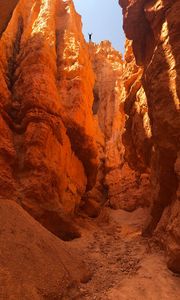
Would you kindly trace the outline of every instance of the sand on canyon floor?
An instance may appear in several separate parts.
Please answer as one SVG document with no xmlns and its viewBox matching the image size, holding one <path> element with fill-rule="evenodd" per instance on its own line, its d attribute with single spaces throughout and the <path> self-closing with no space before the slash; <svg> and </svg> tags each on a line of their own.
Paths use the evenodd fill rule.
<svg viewBox="0 0 180 300">
<path fill-rule="evenodd" d="M 141 235 L 142 228 L 147 216 L 146 210 L 140 208 L 135 211 L 130 213 L 122 210 L 113 210 L 109 208 L 104 208 L 99 217 L 93 220 L 81 217 L 78 221 L 82 234 L 81 238 L 71 241 L 70 244 L 88 266 L 90 270 L 90 276 L 85 283 L 81 284 L 78 295 L 71 295 L 70 299 L 101 300 L 177 300 L 180 296 L 180 278 L 169 270 L 166 265 L 166 261 L 163 250 L 156 243 L 153 239 L 143 238 Z"/>
</svg>

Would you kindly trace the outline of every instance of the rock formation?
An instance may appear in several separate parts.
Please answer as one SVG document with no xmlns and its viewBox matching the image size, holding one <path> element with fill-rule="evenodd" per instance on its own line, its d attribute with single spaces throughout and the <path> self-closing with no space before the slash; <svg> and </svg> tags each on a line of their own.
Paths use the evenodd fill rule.
<svg viewBox="0 0 180 300">
<path fill-rule="evenodd" d="M 141 76 L 139 68 L 134 64 L 134 57 L 130 52 L 130 46 L 127 45 L 127 51 L 124 62 L 120 53 L 114 49 L 109 41 L 104 41 L 97 45 L 91 42 L 89 45 L 89 51 L 95 76 L 93 112 L 97 130 L 96 136 L 99 152 L 99 157 L 100 161 L 97 181 L 95 187 L 87 194 L 85 206 L 89 206 L 89 201 L 96 201 L 101 204 L 107 202 L 113 209 L 121 208 L 131 212 L 139 206 L 148 206 L 149 181 L 148 168 L 144 161 L 147 157 L 150 144 L 151 133 L 147 111 L 143 101 L 140 96 L 138 97 L 134 108 L 133 103 L 136 99 L 135 95 L 138 90 Z M 132 113 L 132 118 L 129 118 L 130 125 L 133 130 L 125 128 L 126 112 L 128 115 L 128 106 Z M 140 154 L 142 158 L 141 167 L 141 173 L 135 165 Z M 133 159 L 128 159 L 128 155 L 131 151 L 131 147 L 136 154 Z M 140 119 L 137 113 L 135 118 L 134 113 L 137 106 L 141 113 Z M 123 139 L 128 141 L 123 146 Z M 143 125 L 147 126 L 145 134 L 144 129 Z M 134 84 L 135 77 L 137 77 L 137 83 Z M 132 131 L 131 142 L 129 135 Z M 143 94 L 140 89 L 139 93 Z"/>
<path fill-rule="evenodd" d="M 148 109 L 148 115 L 150 119 L 152 138 L 146 146 L 149 145 L 145 152 L 145 166 L 150 166 L 151 172 L 151 216 L 145 231 L 145 233 L 151 233 L 155 230 L 159 240 L 162 242 L 167 251 L 169 268 L 175 271 L 180 272 L 180 234 L 179 183 L 179 134 L 180 130 L 179 105 L 179 97 L 180 93 L 179 88 L 179 62 L 180 56 L 179 52 L 180 42 L 178 38 L 180 5 L 179 1 L 167 1 L 163 0 L 149 1 L 142 1 L 120 0 L 119 2 L 123 9 L 124 21 L 124 29 L 128 39 L 132 41 L 132 46 L 137 64 L 142 66 L 142 70 L 137 72 L 142 72 L 140 85 L 142 84 L 140 97 L 141 101 Z M 132 122 L 131 113 L 129 107 L 127 112 L 130 116 L 130 121 L 126 122 L 126 127 L 129 126 L 128 122 Z M 137 163 L 141 165 L 142 159 L 141 153 Z M 129 156 L 135 157 L 131 150 Z M 136 114 L 140 114 L 136 108 Z M 133 82 L 136 84 L 136 78 Z M 152 151 L 150 146 L 152 142 Z"/>
<path fill-rule="evenodd" d="M 56 227 L 63 222 L 63 213 L 73 214 L 80 201 L 86 189 L 90 189 L 96 180 L 97 166 L 97 153 L 94 136 L 94 129 L 92 111 L 94 76 L 88 55 L 87 46 L 81 32 L 81 21 L 74 9 L 72 1 L 29 1 L 21 0 L 16 7 L 12 17 L 0 40 L 0 75 L 1 81 L 0 94 L 1 116 L 1 141 L 0 158 L 2 171 L 0 177 L 1 199 L 11 199 L 17 201 L 33 216 L 52 231 L 56 230 L 50 220 L 56 219 Z"/>
<path fill-rule="evenodd" d="M 85 282 L 90 278 L 86 268 L 77 257 L 78 250 L 71 240 L 81 236 L 79 215 L 88 221 L 87 215 L 96 218 L 104 206 L 131 212 L 140 206 L 150 206 L 150 212 L 144 235 L 153 234 L 166 250 L 169 268 L 175 272 L 180 272 L 180 226 L 179 187 L 180 168 L 179 145 L 179 116 L 178 112 L 179 98 L 179 51 L 180 43 L 178 37 L 180 6 L 179 1 L 153 0 L 119 0 L 124 16 L 124 29 L 127 36 L 125 55 L 124 60 L 108 41 L 104 41 L 99 44 L 86 43 L 82 34 L 80 17 L 75 11 L 73 1 L 69 0 L 20 0 L 7 2 L 0 1 L 0 169 L 0 268 L 0 298 L 15 299 L 25 298 L 32 299 L 70 299 L 78 297 L 78 282 Z M 14 249 L 14 256 L 10 259 L 10 249 Z M 93 249 L 87 244 L 85 249 Z M 28 270 L 29 262 L 33 265 Z"/>
<path fill-rule="evenodd" d="M 112 47 L 110 41 L 104 41 L 99 44 L 89 43 L 89 53 L 95 75 L 95 84 L 93 89 L 94 99 L 92 110 L 96 129 L 96 140 L 99 152 L 99 162 L 98 174 L 96 184 L 93 189 L 86 194 L 85 203 L 85 207 L 95 205 L 95 201 L 99 204 L 104 204 L 108 199 L 111 192 L 112 185 L 109 178 L 107 181 L 107 173 L 115 169 L 118 169 L 121 163 L 121 152 L 124 152 L 121 148 L 121 131 L 124 123 L 123 121 L 124 115 L 119 111 L 120 101 L 120 92 L 123 63 L 121 54 Z M 97 210 L 98 212 L 98 205 Z"/>
</svg>

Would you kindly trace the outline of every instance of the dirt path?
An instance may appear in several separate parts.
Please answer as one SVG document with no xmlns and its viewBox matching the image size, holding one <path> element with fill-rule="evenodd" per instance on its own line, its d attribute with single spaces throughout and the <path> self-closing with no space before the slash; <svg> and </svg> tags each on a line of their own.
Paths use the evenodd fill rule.
<svg viewBox="0 0 180 300">
<path fill-rule="evenodd" d="M 141 229 L 146 217 L 146 213 L 143 209 L 139 209 L 132 213 L 130 213 L 119 210 L 114 211 L 106 208 L 97 220 L 89 220 L 85 218 L 79 221 L 79 225 L 83 226 L 81 238 L 70 242 L 89 267 L 91 274 L 90 278 L 87 278 L 87 282 L 82 284 L 80 288 L 80 294 L 72 297 L 71 299 L 98 300 L 178 300 L 180 296 L 180 278 L 174 275 L 167 269 L 163 252 L 153 243 L 141 237 Z"/>
</svg>

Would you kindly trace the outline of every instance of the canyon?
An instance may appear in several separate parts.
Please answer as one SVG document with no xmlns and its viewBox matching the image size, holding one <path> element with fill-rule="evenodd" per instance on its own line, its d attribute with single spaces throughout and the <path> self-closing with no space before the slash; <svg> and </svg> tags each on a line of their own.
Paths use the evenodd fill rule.
<svg viewBox="0 0 180 300">
<path fill-rule="evenodd" d="M 179 92 L 180 30 L 180 2 L 163 0 L 119 0 L 124 19 L 123 26 L 127 38 L 124 57 L 114 49 L 109 41 L 103 41 L 99 44 L 85 41 L 82 31 L 81 17 L 77 13 L 71 0 L 19 0 L 7 2 L 0 1 L 0 188 L 0 299 L 38 299 L 111 299 L 140 300 L 177 299 L 180 292 L 179 278 L 180 268 L 180 144 Z"/>
</svg>

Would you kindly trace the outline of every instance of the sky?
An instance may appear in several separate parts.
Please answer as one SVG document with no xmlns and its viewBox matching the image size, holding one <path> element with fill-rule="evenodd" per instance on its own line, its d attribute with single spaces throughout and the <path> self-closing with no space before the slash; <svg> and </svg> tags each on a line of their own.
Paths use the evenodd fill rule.
<svg viewBox="0 0 180 300">
<path fill-rule="evenodd" d="M 122 27 L 122 14 L 121 9 L 118 3 L 118 0 L 73 0 L 77 11 L 82 17 L 83 28 L 83 32 L 86 40 L 89 40 L 88 33 L 93 33 L 92 40 L 93 42 L 98 43 L 103 40 L 110 40 L 114 48 L 124 53 L 124 48 L 125 38 L 124 33 Z"/>
</svg>

